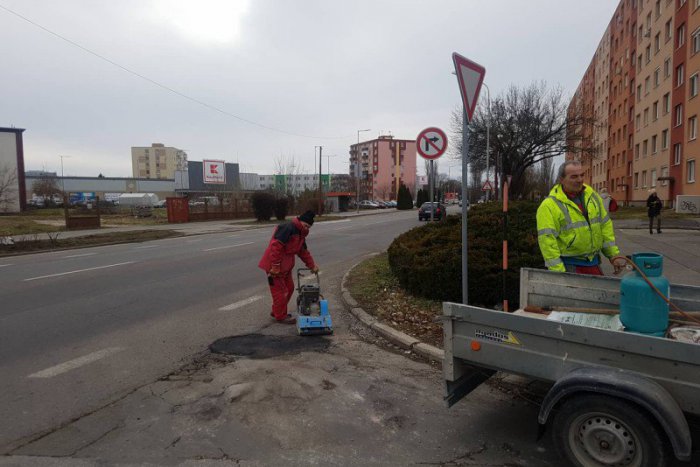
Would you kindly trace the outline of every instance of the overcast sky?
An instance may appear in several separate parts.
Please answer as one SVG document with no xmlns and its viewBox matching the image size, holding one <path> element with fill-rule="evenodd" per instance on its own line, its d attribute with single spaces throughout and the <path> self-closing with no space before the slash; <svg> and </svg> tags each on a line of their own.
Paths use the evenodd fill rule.
<svg viewBox="0 0 700 467">
<path fill-rule="evenodd" d="M 389 132 L 397 138 L 414 139 L 420 130 L 431 125 L 449 129 L 450 113 L 461 104 L 450 54 L 456 51 L 486 67 L 486 82 L 495 97 L 511 84 L 526 85 L 539 79 L 563 87 L 568 96 L 574 92 L 618 2 L 609 0 L 463 0 L 459 1 L 305 0 L 0 0 L 0 41 L 3 51 L 0 72 L 0 125 L 24 128 L 26 170 L 60 171 L 63 154 L 65 175 L 131 176 L 130 146 L 148 146 L 155 141 L 186 150 L 191 161 L 212 158 L 240 163 L 243 172 L 273 173 L 276 158 L 294 159 L 309 172 L 314 171 L 314 146 L 322 145 L 333 172 L 347 172 L 349 145 L 356 141 L 358 129 L 372 129 L 361 137 L 366 140 Z M 122 66 L 182 95 L 118 68 Z M 36 24 L 31 24 L 4 9 L 11 10 Z M 458 162 L 443 160 L 442 168 Z M 110 64 L 90 52 L 116 63 Z M 90 51 L 59 38 L 54 33 Z"/>
</svg>

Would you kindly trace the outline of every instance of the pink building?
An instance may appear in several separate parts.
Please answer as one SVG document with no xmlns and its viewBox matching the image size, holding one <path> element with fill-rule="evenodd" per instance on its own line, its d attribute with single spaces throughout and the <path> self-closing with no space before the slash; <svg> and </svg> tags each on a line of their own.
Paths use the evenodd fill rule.
<svg viewBox="0 0 700 467">
<path fill-rule="evenodd" d="M 379 136 L 379 138 L 352 145 L 350 149 L 350 164 L 349 171 L 351 176 L 356 177 L 359 173 L 360 181 L 360 200 L 395 200 L 401 183 L 408 187 L 414 197 L 414 191 L 416 179 L 416 141 L 395 139 L 391 136 Z M 359 155 L 359 171 L 358 170 L 358 153 Z"/>
</svg>

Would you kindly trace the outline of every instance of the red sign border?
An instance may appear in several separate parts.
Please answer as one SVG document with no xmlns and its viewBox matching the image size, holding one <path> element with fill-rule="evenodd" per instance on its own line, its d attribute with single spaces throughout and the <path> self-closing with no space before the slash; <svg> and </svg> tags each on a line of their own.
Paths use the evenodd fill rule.
<svg viewBox="0 0 700 467">
<path fill-rule="evenodd" d="M 464 107 L 466 111 L 469 121 L 471 121 L 476 107 L 486 72 L 485 67 L 474 62 L 459 54 L 454 52 L 452 56 L 456 74 L 458 79 L 458 83 Z M 460 64 L 480 74 L 480 76 L 473 102 L 470 107 L 466 94 L 466 90 L 464 86 L 464 80 L 461 71 Z"/>
<path fill-rule="evenodd" d="M 418 136 L 416 140 L 416 148 L 419 155 L 425 159 L 432 160 L 438 159 L 440 157 L 444 154 L 446 150 L 448 145 L 448 141 L 447 137 L 445 133 L 442 129 L 435 127 L 428 127 L 421 131 Z M 425 155 L 420 148 L 420 141 L 423 136 L 430 131 L 439 133 L 442 137 L 445 142 L 445 145 L 440 152 L 435 155 L 431 156 Z"/>
<path fill-rule="evenodd" d="M 207 159 L 202 161 L 203 184 L 208 185 L 206 184 L 226 185 L 226 160 L 217 160 Z M 206 166 L 206 162 L 213 162 L 222 163 L 224 168 L 223 177 L 223 181 L 207 181 Z"/>
</svg>

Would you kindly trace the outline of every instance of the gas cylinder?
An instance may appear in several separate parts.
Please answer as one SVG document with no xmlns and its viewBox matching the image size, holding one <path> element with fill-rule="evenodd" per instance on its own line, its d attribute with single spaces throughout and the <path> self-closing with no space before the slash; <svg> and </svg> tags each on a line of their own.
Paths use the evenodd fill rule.
<svg viewBox="0 0 700 467">
<path fill-rule="evenodd" d="M 620 319 L 624 326 L 626 331 L 662 337 L 664 336 L 668 325 L 669 306 L 646 282 L 636 269 L 623 276 L 621 282 L 620 297 Z M 632 260 L 644 273 L 652 284 L 670 300 L 670 283 L 662 274 L 663 270 L 663 257 L 655 253 L 637 253 L 632 255 Z"/>
</svg>

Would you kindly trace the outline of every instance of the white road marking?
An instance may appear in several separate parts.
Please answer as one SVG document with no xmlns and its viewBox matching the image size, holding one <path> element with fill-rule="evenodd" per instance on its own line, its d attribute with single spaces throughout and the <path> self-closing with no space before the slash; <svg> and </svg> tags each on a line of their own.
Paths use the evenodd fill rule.
<svg viewBox="0 0 700 467">
<path fill-rule="evenodd" d="M 152 245 L 147 245 L 136 247 L 134 248 L 137 249 L 145 249 L 158 247 L 160 245 L 154 244 Z"/>
<path fill-rule="evenodd" d="M 61 258 L 73 258 L 82 257 L 94 255 L 97 253 L 82 253 L 84 254 L 79 254 L 64 256 Z"/>
<path fill-rule="evenodd" d="M 205 252 L 212 251 L 222 249 L 232 248 L 242 246 L 249 245 L 254 243 L 256 242 L 245 242 L 247 243 L 243 243 L 225 246 L 219 247 L 217 247 L 201 250 Z"/>
<path fill-rule="evenodd" d="M 89 271 L 103 269 L 108 268 L 130 264 L 134 263 L 134 261 L 130 261 L 128 262 L 118 263 L 109 265 L 83 269 L 53 274 L 25 279 L 23 281 L 30 281 L 47 278 L 55 277 L 72 274 Z"/>
<path fill-rule="evenodd" d="M 186 243 L 195 243 L 199 242 L 203 240 L 202 238 L 198 238 L 200 239 L 195 239 L 186 241 Z"/>
<path fill-rule="evenodd" d="M 347 226 L 334 229 L 331 230 L 336 231 L 348 229 L 354 227 L 354 226 L 350 225 L 352 226 Z"/>
<path fill-rule="evenodd" d="M 9 263 L 7 264 L 0 264 L 0 267 L 5 267 L 10 266 L 13 264 Z"/>
<path fill-rule="evenodd" d="M 350 219 L 342 219 L 340 220 L 330 221 L 326 221 L 320 222 L 316 225 L 320 226 L 323 226 L 332 224 L 341 223 L 350 222 Z"/>
<path fill-rule="evenodd" d="M 231 311 L 249 304 L 261 299 L 263 296 L 256 295 L 243 300 L 238 301 L 223 307 L 219 308 L 219 311 Z"/>
<path fill-rule="evenodd" d="M 232 235 L 226 237 L 228 238 L 234 238 L 239 236 L 239 234 L 236 234 Z"/>
<path fill-rule="evenodd" d="M 104 358 L 108 356 L 124 350 L 124 348 L 118 347 L 111 347 L 91 353 L 46 369 L 40 371 L 29 375 L 28 378 L 50 378 L 88 364 Z"/>
</svg>

